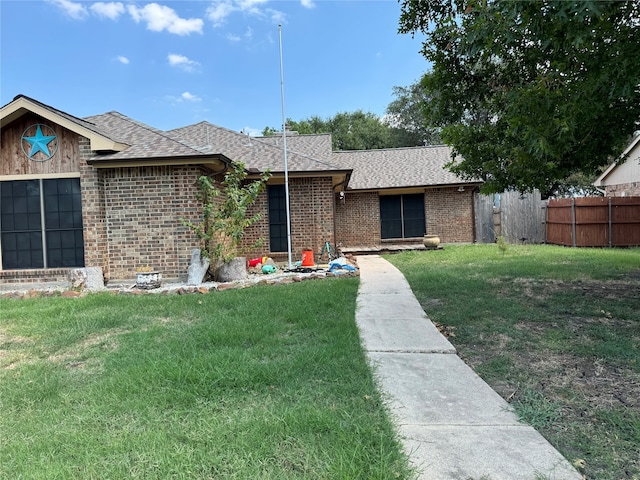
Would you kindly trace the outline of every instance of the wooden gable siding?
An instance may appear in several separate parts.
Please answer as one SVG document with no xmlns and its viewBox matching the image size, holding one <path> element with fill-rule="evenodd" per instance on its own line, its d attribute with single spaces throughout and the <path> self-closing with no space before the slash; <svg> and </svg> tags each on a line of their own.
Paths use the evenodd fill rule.
<svg viewBox="0 0 640 480">
<path fill-rule="evenodd" d="M 43 175 L 67 173 L 76 173 L 80 171 L 79 162 L 80 155 L 79 148 L 79 136 L 75 133 L 68 130 L 54 123 L 32 114 L 24 116 L 2 129 L 0 141 L 0 176 L 29 175 Z M 54 131 L 58 138 L 58 150 L 51 159 L 44 161 L 35 161 L 30 159 L 24 154 L 21 144 L 21 138 L 25 129 L 35 124 L 43 124 L 48 126 Z"/>
</svg>

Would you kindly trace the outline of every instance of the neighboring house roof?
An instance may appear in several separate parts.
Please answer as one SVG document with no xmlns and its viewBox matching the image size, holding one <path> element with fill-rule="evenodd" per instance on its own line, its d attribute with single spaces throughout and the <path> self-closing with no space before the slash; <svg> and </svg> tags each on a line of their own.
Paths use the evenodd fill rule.
<svg viewBox="0 0 640 480">
<path fill-rule="evenodd" d="M 334 162 L 354 170 L 347 190 L 376 190 L 409 187 L 431 187 L 453 185 L 480 184 L 480 181 L 466 181 L 462 180 L 443 166 L 451 160 L 451 148 L 446 146 L 415 147 L 356 151 L 338 151 L 333 153 Z"/>
<path fill-rule="evenodd" d="M 593 185 L 597 187 L 604 187 L 608 185 L 613 185 L 622 184 L 640 181 L 640 135 L 636 135 L 624 151 L 618 160 L 610 165 L 595 181 Z"/>
</svg>

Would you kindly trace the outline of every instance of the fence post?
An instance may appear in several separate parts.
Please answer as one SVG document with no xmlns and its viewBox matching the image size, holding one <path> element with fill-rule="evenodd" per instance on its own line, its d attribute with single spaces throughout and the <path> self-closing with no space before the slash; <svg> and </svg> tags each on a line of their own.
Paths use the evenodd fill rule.
<svg viewBox="0 0 640 480">
<path fill-rule="evenodd" d="M 612 246 L 612 212 L 611 197 L 608 197 L 608 225 L 609 229 L 608 234 L 609 238 L 608 245 L 610 249 Z"/>
<path fill-rule="evenodd" d="M 549 212 L 548 204 L 549 206 L 548 200 L 547 200 L 542 208 L 544 208 L 544 221 L 543 219 L 544 225 L 544 242 L 542 243 L 547 244 L 548 242 L 548 210 Z"/>
<path fill-rule="evenodd" d="M 571 197 L 571 210 L 572 232 L 572 246 L 576 248 L 576 225 L 575 204 L 575 198 Z"/>
</svg>

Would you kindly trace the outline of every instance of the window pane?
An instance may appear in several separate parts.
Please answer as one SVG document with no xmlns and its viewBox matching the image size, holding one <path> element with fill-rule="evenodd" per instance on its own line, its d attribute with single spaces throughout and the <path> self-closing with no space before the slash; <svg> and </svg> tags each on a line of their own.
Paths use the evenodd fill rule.
<svg viewBox="0 0 640 480">
<path fill-rule="evenodd" d="M 3 269 L 17 269 L 42 268 L 43 264 L 41 234 L 39 233 L 2 233 L 2 261 Z"/>
<path fill-rule="evenodd" d="M 68 195 L 62 195 L 58 197 L 58 205 L 59 211 L 63 212 L 67 212 L 72 211 L 73 208 L 72 197 Z"/>
<path fill-rule="evenodd" d="M 61 211 L 59 220 L 60 228 L 64 228 L 65 229 L 69 228 L 73 228 L 73 222 L 74 218 L 73 216 L 73 212 L 62 212 Z"/>
<path fill-rule="evenodd" d="M 39 268 L 43 266 L 40 200 L 40 180 L 35 180 L 0 182 L 0 187 L 2 191 L 2 203 L 0 225 L 2 232 L 2 263 L 3 269 L 16 269 Z"/>
<path fill-rule="evenodd" d="M 36 212 L 38 213 L 32 213 L 28 214 L 27 219 L 27 228 L 25 229 L 32 230 L 36 230 L 40 231 L 41 229 L 41 216 L 40 212 Z"/>
<path fill-rule="evenodd" d="M 54 249 L 58 249 L 62 248 L 62 243 L 61 239 L 60 232 L 48 232 L 47 235 L 47 246 L 49 250 Z"/>
<path fill-rule="evenodd" d="M 413 195 L 403 195 L 403 210 L 404 232 L 405 238 L 419 237 L 423 236 L 426 232 L 424 208 L 424 194 L 417 194 Z"/>
<path fill-rule="evenodd" d="M 0 195 L 2 199 L 2 205 L 0 209 L 0 227 L 2 231 L 2 260 L 4 269 L 44 268 L 42 235 L 42 221 L 44 215 L 48 268 L 65 267 L 84 267 L 84 256 L 80 178 L 0 182 Z M 41 183 L 43 188 L 45 211 L 41 213 L 40 192 Z"/>
<path fill-rule="evenodd" d="M 269 245 L 270 251 L 277 252 L 282 252 L 287 251 L 288 247 L 286 217 L 286 193 L 284 185 L 276 185 L 268 187 L 267 191 L 268 195 L 269 229 Z"/>
<path fill-rule="evenodd" d="M 398 238 L 402 238 L 401 196 L 380 196 L 380 203 L 381 229 L 381 239 Z"/>
<path fill-rule="evenodd" d="M 59 216 L 57 212 L 53 212 L 47 211 L 45 215 L 45 223 L 48 229 L 53 229 L 60 228 Z"/>
</svg>

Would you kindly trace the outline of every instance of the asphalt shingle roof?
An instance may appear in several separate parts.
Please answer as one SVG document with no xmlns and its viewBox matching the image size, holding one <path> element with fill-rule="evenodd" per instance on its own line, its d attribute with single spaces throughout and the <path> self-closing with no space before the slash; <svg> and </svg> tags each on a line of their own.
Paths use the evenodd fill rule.
<svg viewBox="0 0 640 480">
<path fill-rule="evenodd" d="M 284 172 L 284 158 L 282 146 L 276 146 L 274 142 L 266 141 L 261 138 L 252 137 L 205 122 L 200 123 L 165 132 L 169 135 L 203 152 L 220 153 L 233 160 L 243 162 L 248 169 L 256 169 L 261 172 L 269 169 L 274 173 Z M 330 158 L 317 158 L 297 152 L 290 148 L 287 142 L 287 162 L 289 172 L 319 172 L 342 171 L 350 169 L 334 164 Z"/>
<path fill-rule="evenodd" d="M 376 190 L 389 188 L 435 186 L 456 184 L 477 183 L 463 180 L 443 167 L 451 160 L 451 148 L 447 146 L 426 146 L 418 147 L 354 151 L 339 151 L 333 152 L 334 163 L 353 170 L 349 185 L 347 190 Z"/>
<path fill-rule="evenodd" d="M 80 119 L 30 98 L 24 97 L 58 115 L 114 141 L 129 146 L 122 151 L 109 153 L 103 152 L 95 157 L 94 161 L 124 160 L 191 157 L 195 158 L 222 155 L 232 160 L 243 162 L 247 168 L 262 171 L 269 169 L 275 174 L 284 173 L 284 160 L 281 136 L 265 137 L 252 137 L 205 122 L 167 131 L 157 129 L 116 112 L 111 112 Z M 443 167 L 451 158 L 451 149 L 446 146 L 434 146 L 373 150 L 331 152 L 331 134 L 309 135 L 294 135 L 287 135 L 287 156 L 289 173 L 349 173 L 353 170 L 348 186 L 348 190 L 375 190 L 391 188 L 477 184 L 481 181 L 464 181 Z"/>
<path fill-rule="evenodd" d="M 332 137 L 330 133 L 322 134 L 303 134 L 291 133 L 286 135 L 287 150 L 296 152 L 330 163 L 332 162 Z M 281 149 L 284 141 L 282 135 L 275 135 L 267 137 L 257 137 L 258 140 L 277 146 Z"/>
<path fill-rule="evenodd" d="M 96 160 L 111 160 L 144 159 L 174 157 L 197 156 L 203 153 L 168 135 L 164 132 L 132 119 L 117 112 L 109 112 L 104 114 L 88 117 L 84 119 L 94 124 L 110 138 L 130 146 L 122 151 L 93 157 Z"/>
</svg>

